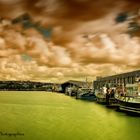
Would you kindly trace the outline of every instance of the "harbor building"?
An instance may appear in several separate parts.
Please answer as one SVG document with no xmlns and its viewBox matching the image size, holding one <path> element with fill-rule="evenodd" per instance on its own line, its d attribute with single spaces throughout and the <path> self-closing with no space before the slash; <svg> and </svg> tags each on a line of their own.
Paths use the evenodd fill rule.
<svg viewBox="0 0 140 140">
<path fill-rule="evenodd" d="M 110 76 L 102 77 L 97 77 L 95 81 L 93 81 L 93 85 L 94 89 L 99 89 L 103 87 L 104 86 L 108 86 L 115 87 L 119 85 L 123 85 L 125 86 L 127 84 L 133 84 L 140 81 L 140 70 L 138 70 L 134 71 L 125 73 L 118 74 Z"/>
<path fill-rule="evenodd" d="M 90 85 L 90 83 L 88 82 L 80 81 L 71 80 L 67 81 L 61 84 L 62 89 L 62 93 L 64 93 L 68 90 L 67 89 L 72 87 L 76 88 L 80 88 L 89 87 Z"/>
</svg>

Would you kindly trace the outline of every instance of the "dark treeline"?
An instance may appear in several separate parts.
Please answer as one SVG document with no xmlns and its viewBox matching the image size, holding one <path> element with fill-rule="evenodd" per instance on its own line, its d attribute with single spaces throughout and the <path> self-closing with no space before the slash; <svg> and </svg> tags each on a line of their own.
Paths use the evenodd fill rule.
<svg viewBox="0 0 140 140">
<path fill-rule="evenodd" d="M 0 90 L 9 90 L 13 91 L 11 90 L 24 91 L 49 91 L 53 90 L 53 88 L 54 84 L 52 83 L 37 82 L 29 81 L 0 81 Z"/>
</svg>

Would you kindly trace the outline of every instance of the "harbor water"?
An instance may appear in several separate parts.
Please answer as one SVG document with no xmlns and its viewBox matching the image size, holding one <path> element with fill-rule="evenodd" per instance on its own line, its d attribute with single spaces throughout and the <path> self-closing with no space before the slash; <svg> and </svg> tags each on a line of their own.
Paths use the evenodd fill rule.
<svg viewBox="0 0 140 140">
<path fill-rule="evenodd" d="M 89 102 L 78 100 L 74 98 L 61 94 L 54 93 L 40 92 L 13 92 L 1 91 L 0 94 L 0 140 L 140 140 L 140 117 L 134 116 L 129 115 L 123 112 L 118 112 L 113 109 L 108 108 L 95 102 Z"/>
</svg>

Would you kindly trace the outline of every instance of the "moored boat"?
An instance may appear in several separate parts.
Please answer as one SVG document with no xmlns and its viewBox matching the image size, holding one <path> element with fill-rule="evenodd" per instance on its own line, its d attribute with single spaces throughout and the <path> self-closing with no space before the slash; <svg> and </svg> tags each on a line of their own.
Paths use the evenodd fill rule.
<svg viewBox="0 0 140 140">
<path fill-rule="evenodd" d="M 106 90 L 104 86 L 103 88 L 96 90 L 95 91 L 96 100 L 97 102 L 102 104 L 106 104 Z"/>
<path fill-rule="evenodd" d="M 93 90 L 89 88 L 80 88 L 77 93 L 76 98 L 77 99 L 87 100 L 92 101 L 96 100 L 96 96 L 94 94 Z"/>
<path fill-rule="evenodd" d="M 119 108 L 120 110 L 129 112 L 136 113 L 140 114 L 140 83 L 135 83 L 137 84 L 127 84 L 124 90 L 121 91 L 123 92 L 118 91 L 116 92 L 115 97 L 119 102 Z"/>
<path fill-rule="evenodd" d="M 99 90 L 96 90 L 95 93 L 96 99 L 97 97 L 97 102 L 103 104 L 107 105 L 109 107 L 114 107 L 118 106 L 118 103 L 114 96 L 115 90 L 114 88 L 108 88 L 104 87 Z"/>
<path fill-rule="evenodd" d="M 77 91 L 78 89 L 74 86 L 72 87 L 67 87 L 66 90 L 65 94 L 71 96 L 76 96 Z"/>
</svg>

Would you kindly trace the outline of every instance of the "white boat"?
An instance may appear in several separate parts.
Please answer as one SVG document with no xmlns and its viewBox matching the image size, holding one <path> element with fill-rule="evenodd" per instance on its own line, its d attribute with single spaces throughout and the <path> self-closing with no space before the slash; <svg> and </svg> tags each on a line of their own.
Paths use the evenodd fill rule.
<svg viewBox="0 0 140 140">
<path fill-rule="evenodd" d="M 97 99 L 97 102 L 103 104 L 107 105 L 109 107 L 114 107 L 118 106 L 117 100 L 116 100 L 114 96 L 115 90 L 115 88 L 113 87 L 108 88 L 104 87 L 99 90 L 95 90 L 95 95 Z"/>
<path fill-rule="evenodd" d="M 129 112 L 138 113 L 140 114 L 140 83 L 135 83 L 137 84 L 127 84 L 125 88 L 121 90 L 116 90 L 115 98 L 119 101 L 119 108 L 120 110 Z"/>
<path fill-rule="evenodd" d="M 72 96 L 76 96 L 76 95 L 78 88 L 74 86 L 70 86 L 72 87 L 67 87 L 65 93 L 67 95 Z"/>
<path fill-rule="evenodd" d="M 102 87 L 104 88 L 101 88 L 97 90 L 95 90 L 95 94 L 97 102 L 102 104 L 106 104 L 106 89 L 107 91 L 106 87 Z"/>
<path fill-rule="evenodd" d="M 94 101 L 96 98 L 94 94 L 93 89 L 89 88 L 79 88 L 76 96 L 76 99 L 80 99 L 85 100 Z"/>
</svg>

